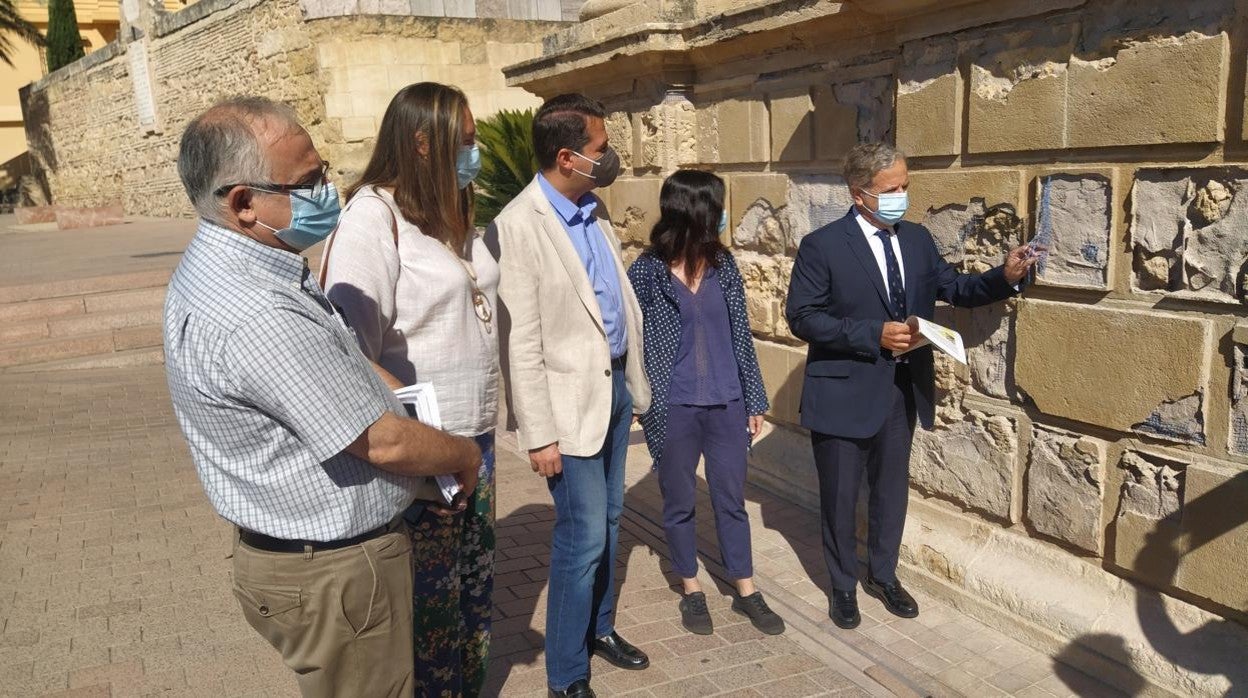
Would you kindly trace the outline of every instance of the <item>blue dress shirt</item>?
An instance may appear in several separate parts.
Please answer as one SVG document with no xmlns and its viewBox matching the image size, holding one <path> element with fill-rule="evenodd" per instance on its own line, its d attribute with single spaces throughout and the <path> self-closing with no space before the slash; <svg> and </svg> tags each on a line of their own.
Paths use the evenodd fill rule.
<svg viewBox="0 0 1248 698">
<path fill-rule="evenodd" d="M 598 225 L 593 212 L 597 205 L 597 199 L 588 193 L 575 204 L 554 188 L 540 172 L 537 176 L 540 187 L 555 211 L 585 268 L 595 294 L 613 360 L 622 356 L 627 352 L 627 332 L 621 283 L 609 242 Z"/>
</svg>

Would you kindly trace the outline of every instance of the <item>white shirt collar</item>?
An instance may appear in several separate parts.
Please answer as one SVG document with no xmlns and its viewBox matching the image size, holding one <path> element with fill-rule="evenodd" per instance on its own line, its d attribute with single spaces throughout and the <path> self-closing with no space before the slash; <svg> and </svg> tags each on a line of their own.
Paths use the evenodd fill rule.
<svg viewBox="0 0 1248 698">
<path fill-rule="evenodd" d="M 863 215 L 855 206 L 854 208 L 855 218 L 860 228 L 868 240 L 875 238 L 878 231 L 885 230 L 891 234 L 895 234 L 895 226 L 891 226 L 883 229 L 878 228 Z"/>
</svg>

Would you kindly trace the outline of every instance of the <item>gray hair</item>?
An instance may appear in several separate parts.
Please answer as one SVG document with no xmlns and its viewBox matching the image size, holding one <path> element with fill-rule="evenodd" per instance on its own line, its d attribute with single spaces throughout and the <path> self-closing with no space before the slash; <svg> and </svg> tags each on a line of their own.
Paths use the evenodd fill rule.
<svg viewBox="0 0 1248 698">
<path fill-rule="evenodd" d="M 899 160 L 905 161 L 906 157 L 903 152 L 888 144 L 881 142 L 870 142 L 856 145 L 850 149 L 843 161 L 842 175 L 850 189 L 866 190 L 879 172 L 892 166 Z"/>
<path fill-rule="evenodd" d="M 177 163 L 179 175 L 191 203 L 199 216 L 211 222 L 218 222 L 223 211 L 223 200 L 215 192 L 221 187 L 234 184 L 267 182 L 272 168 L 264 148 L 257 137 L 257 123 L 272 117 L 298 127 L 297 117 L 290 107 L 263 97 L 239 96 L 218 102 L 192 121 L 183 132 Z"/>
</svg>

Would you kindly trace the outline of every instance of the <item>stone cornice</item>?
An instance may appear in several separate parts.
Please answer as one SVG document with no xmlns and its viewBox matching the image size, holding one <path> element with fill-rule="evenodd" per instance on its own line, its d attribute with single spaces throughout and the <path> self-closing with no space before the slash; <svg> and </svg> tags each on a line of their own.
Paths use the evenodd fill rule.
<svg viewBox="0 0 1248 698">
<path fill-rule="evenodd" d="M 544 97 L 567 90 L 592 90 L 596 86 L 652 75 L 657 66 L 681 72 L 716 66 L 777 51 L 828 45 L 844 38 L 869 51 L 934 34 L 955 32 L 963 28 L 1081 6 L 1088 0 L 846 0 L 770 0 L 742 3 L 720 12 L 696 17 L 697 6 L 692 3 L 673 3 L 668 0 L 645 0 L 621 6 L 617 0 L 601 0 L 598 9 L 590 8 L 586 16 L 605 8 L 608 12 L 546 37 L 543 56 L 505 68 L 508 86 L 519 86 Z"/>
</svg>

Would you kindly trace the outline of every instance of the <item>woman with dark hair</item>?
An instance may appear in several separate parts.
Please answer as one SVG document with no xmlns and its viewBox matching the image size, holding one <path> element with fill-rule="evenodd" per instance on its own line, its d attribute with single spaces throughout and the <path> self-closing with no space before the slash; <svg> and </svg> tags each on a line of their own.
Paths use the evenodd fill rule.
<svg viewBox="0 0 1248 698">
<path fill-rule="evenodd" d="M 768 404 L 749 327 L 743 282 L 732 256 L 718 240 L 726 226 L 723 180 L 703 171 L 680 170 L 666 179 L 661 190 L 661 217 L 651 231 L 651 244 L 627 272 L 644 315 L 644 359 L 653 397 L 650 410 L 640 417 L 650 454 L 654 458 L 664 502 L 664 529 L 675 571 L 682 577 L 681 624 L 695 634 L 709 634 L 714 631 L 705 596 L 697 579 L 695 520 L 696 470 L 700 457 L 704 461 L 723 564 L 737 588 L 731 609 L 749 618 L 755 627 L 768 634 L 781 634 L 786 626 L 753 586 L 750 529 L 743 496 L 749 444 L 759 434 Z"/>
<path fill-rule="evenodd" d="M 497 416 L 499 369 L 495 322 L 492 314 L 499 277 L 498 266 L 473 227 L 473 181 L 480 167 L 473 117 L 463 92 L 437 83 L 416 83 L 398 91 L 385 112 L 371 158 L 360 179 L 351 189 L 337 229 L 326 245 L 321 274 L 328 298 L 342 309 L 365 355 L 396 378 L 398 384 L 432 383 L 444 431 L 476 439 L 483 455 L 478 487 L 456 508 L 418 499 L 404 514 L 412 530 L 416 696 L 478 695 L 484 681 L 490 633 L 494 554 L 494 432 Z"/>
</svg>

